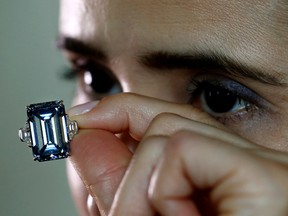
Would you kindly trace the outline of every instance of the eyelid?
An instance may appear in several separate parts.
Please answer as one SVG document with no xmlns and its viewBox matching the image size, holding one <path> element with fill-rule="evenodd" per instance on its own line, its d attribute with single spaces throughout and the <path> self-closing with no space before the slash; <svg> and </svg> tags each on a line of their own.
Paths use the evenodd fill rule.
<svg viewBox="0 0 288 216">
<path fill-rule="evenodd" d="M 83 67 L 83 63 L 80 64 L 79 58 L 76 58 L 68 57 L 70 64 L 68 66 L 64 66 L 63 70 L 62 68 L 61 71 L 61 78 L 68 80 L 72 80 L 76 78 L 79 75 L 80 71 L 84 69 Z"/>
<path fill-rule="evenodd" d="M 222 88 L 242 98 L 248 102 L 250 102 L 257 106 L 262 107 L 269 108 L 270 110 L 271 106 L 270 103 L 263 98 L 255 92 L 249 88 L 242 84 L 230 78 L 224 77 L 226 76 L 216 75 L 210 75 L 204 74 L 206 75 L 199 75 L 193 78 L 191 82 L 193 84 L 188 87 L 188 92 L 193 95 L 196 96 L 197 92 L 195 91 L 203 89 L 206 85 L 208 85 Z"/>
<path fill-rule="evenodd" d="M 97 60 L 81 57 L 83 58 L 78 58 L 70 59 L 70 61 L 72 65 L 72 69 L 76 75 L 80 72 L 90 71 L 91 73 L 95 71 L 100 70 L 104 71 L 110 75 L 110 76 L 115 77 L 113 72 L 105 65 L 100 62 L 96 61 Z"/>
</svg>

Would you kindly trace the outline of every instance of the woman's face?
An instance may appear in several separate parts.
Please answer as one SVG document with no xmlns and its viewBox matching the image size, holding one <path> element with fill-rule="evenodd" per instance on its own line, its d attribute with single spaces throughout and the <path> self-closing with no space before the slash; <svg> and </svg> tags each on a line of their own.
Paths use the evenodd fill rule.
<svg viewBox="0 0 288 216">
<path fill-rule="evenodd" d="M 137 0 L 61 0 L 60 37 L 59 44 L 64 50 L 69 60 L 77 71 L 77 89 L 75 97 L 75 104 L 99 99 L 107 95 L 119 92 L 132 92 L 178 103 L 190 104 L 208 113 L 226 126 L 242 136 L 261 145 L 280 150 L 287 150 L 288 133 L 285 131 L 288 126 L 288 94 L 287 90 L 288 72 L 288 4 L 286 0 L 279 1 L 267 0 L 235 1 L 216 0 L 147 0 L 143 1 Z"/>
</svg>

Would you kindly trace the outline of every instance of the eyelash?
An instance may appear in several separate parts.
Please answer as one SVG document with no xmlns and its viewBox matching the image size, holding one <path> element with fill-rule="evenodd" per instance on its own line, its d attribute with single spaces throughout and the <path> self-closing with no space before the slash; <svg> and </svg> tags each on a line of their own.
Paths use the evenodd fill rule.
<svg viewBox="0 0 288 216">
<path fill-rule="evenodd" d="M 205 76 L 194 78 L 191 82 L 191 84 L 188 89 L 188 92 L 191 96 L 189 103 L 203 110 L 209 114 L 222 123 L 225 124 L 237 121 L 238 122 L 243 120 L 248 117 L 251 118 L 256 114 L 261 114 L 260 109 L 264 107 L 264 101 L 261 97 L 251 90 L 245 86 L 235 81 L 225 77 L 212 75 L 210 76 Z M 207 92 L 212 93 L 209 95 L 216 96 L 217 100 L 217 93 L 222 93 L 224 92 L 227 97 L 234 97 L 234 104 L 231 108 L 232 111 L 222 112 L 214 112 L 208 105 L 207 101 L 202 100 L 207 100 L 206 95 Z M 233 110 L 234 106 L 240 106 L 241 109 Z M 220 97 L 221 101 L 224 99 Z"/>
<path fill-rule="evenodd" d="M 61 72 L 60 75 L 62 79 L 67 80 L 72 80 L 76 78 L 79 72 L 74 68 L 73 67 L 65 66 L 62 70 L 61 68 Z"/>
<path fill-rule="evenodd" d="M 260 111 L 266 110 L 261 108 L 265 107 L 265 100 L 256 93 L 245 86 L 229 78 L 218 75 L 209 75 L 205 74 L 192 79 L 187 90 L 190 96 L 189 103 L 196 107 L 201 109 L 209 114 L 221 123 L 226 124 L 236 123 L 253 117 L 262 113 Z M 118 93 L 122 91 L 120 84 L 108 69 L 101 65 L 89 61 L 79 65 L 75 65 L 71 68 L 65 68 L 62 77 L 69 80 L 73 79 L 79 75 L 83 77 L 84 91 L 92 99 L 98 99 L 111 94 Z M 212 92 L 215 90 L 225 92 L 238 101 L 235 101 L 236 106 L 241 105 L 240 109 L 222 113 L 213 112 L 211 109 L 207 111 L 207 103 L 204 103 L 205 97 L 205 92 L 209 91 Z M 99 78 L 100 80 L 100 85 L 104 83 L 101 82 L 101 77 L 104 73 L 104 77 L 110 77 L 112 81 L 111 86 L 106 89 L 99 92 Z M 85 73 L 90 73 L 90 83 L 84 82 Z M 202 104 L 195 104 L 197 100 Z M 221 104 L 227 104 L 226 102 Z M 204 106 L 204 105 L 206 106 L 206 111 Z"/>
<path fill-rule="evenodd" d="M 88 61 L 82 61 L 78 66 L 76 62 L 73 67 L 65 68 L 62 74 L 62 77 L 69 80 L 74 79 L 79 76 L 82 77 L 83 82 L 84 90 L 86 94 L 93 98 L 98 99 L 106 95 L 108 95 L 121 92 L 122 91 L 121 87 L 119 83 L 112 73 L 105 66 L 95 63 L 91 61 L 87 60 Z"/>
</svg>

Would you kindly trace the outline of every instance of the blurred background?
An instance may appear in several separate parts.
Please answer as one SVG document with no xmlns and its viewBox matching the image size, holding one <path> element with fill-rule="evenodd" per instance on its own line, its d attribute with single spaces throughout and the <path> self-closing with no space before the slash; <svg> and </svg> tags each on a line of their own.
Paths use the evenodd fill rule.
<svg viewBox="0 0 288 216">
<path fill-rule="evenodd" d="M 22 1 L 18 0 L 0 0 L 0 96 L 1 100 L 0 115 L 0 216 L 32 216 L 36 215 L 47 216 L 72 216 L 77 214 L 70 195 L 66 177 L 65 161 L 63 160 L 41 163 L 32 161 L 32 150 L 18 140 L 18 129 L 24 126 L 26 119 L 26 111 L 25 106 L 32 103 L 63 99 L 67 109 L 72 99 L 74 86 L 73 81 L 66 81 L 60 78 L 63 70 L 67 64 L 63 56 L 55 47 L 55 40 L 57 35 L 59 2 L 55 0 L 28 0 Z"/>
</svg>

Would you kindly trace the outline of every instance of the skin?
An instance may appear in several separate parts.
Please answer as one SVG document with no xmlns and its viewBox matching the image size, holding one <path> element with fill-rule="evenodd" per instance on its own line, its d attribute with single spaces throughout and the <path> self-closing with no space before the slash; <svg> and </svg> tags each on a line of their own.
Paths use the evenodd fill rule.
<svg viewBox="0 0 288 216">
<path fill-rule="evenodd" d="M 72 155 L 68 164 L 68 174 L 74 198 L 81 215 L 204 215 L 288 215 L 288 189 L 287 148 L 288 96 L 287 92 L 288 74 L 288 1 L 225 1 L 167 0 L 163 1 L 93 0 L 61 0 L 60 35 L 64 38 L 72 38 L 94 50 L 101 51 L 102 55 L 98 55 L 93 52 L 83 54 L 65 44 L 61 46 L 72 65 L 77 69 L 79 62 L 91 61 L 110 70 L 126 93 L 112 96 L 94 93 L 84 78 L 85 69 L 79 70 L 76 94 L 74 100 L 74 105 L 102 99 L 99 103 L 92 102 L 72 108 L 69 112 L 71 118 L 77 120 L 81 130 L 72 143 Z M 256 94 L 253 100 L 249 100 L 250 108 L 218 115 L 207 110 L 199 97 L 191 101 L 191 95 L 187 89 L 191 88 L 191 80 L 201 81 L 206 79 L 235 81 Z M 139 57 L 149 53 L 159 53 L 226 58 L 241 65 L 240 70 L 246 71 L 245 75 L 228 71 L 220 68 L 176 67 L 167 67 L 166 63 L 160 67 L 142 64 Z"/>
</svg>

